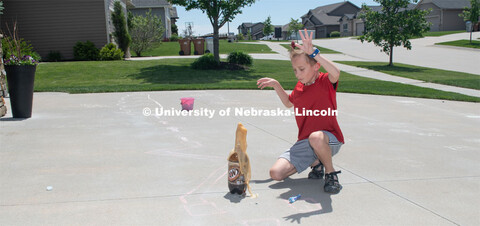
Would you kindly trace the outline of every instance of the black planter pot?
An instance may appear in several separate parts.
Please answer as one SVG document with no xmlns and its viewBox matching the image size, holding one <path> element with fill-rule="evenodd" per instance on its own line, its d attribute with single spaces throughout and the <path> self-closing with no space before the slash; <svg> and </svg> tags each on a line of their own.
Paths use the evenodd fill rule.
<svg viewBox="0 0 480 226">
<path fill-rule="evenodd" d="M 11 109 L 13 118 L 30 118 L 32 114 L 33 95 L 34 87 L 34 79 L 35 75 L 36 65 L 24 65 L 20 66 L 14 65 L 5 65 L 5 70 L 7 74 L 7 79 L 8 89 L 10 97 Z"/>
</svg>

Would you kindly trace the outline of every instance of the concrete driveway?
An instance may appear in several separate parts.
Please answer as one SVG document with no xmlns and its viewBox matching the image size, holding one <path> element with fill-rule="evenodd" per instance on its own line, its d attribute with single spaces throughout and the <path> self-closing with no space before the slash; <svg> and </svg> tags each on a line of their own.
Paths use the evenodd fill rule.
<svg viewBox="0 0 480 226">
<path fill-rule="evenodd" d="M 408 50 L 402 47 L 395 47 L 394 52 L 393 61 L 395 62 L 454 71 L 463 72 L 480 75 L 480 71 L 477 65 L 480 65 L 480 49 L 464 48 L 436 45 L 435 43 L 458 40 L 465 39 L 469 39 L 469 32 L 461 33 L 436 37 L 427 37 L 419 39 L 411 39 L 412 49 Z M 331 39 L 323 39 L 313 40 L 314 44 L 341 52 L 351 57 L 359 58 L 359 60 L 388 62 L 389 58 L 385 53 L 380 52 L 381 48 L 376 46 L 372 43 L 363 43 L 356 39 L 347 36 L 347 38 Z M 480 32 L 473 32 L 473 39 L 477 41 L 480 36 Z"/>
<path fill-rule="evenodd" d="M 274 91 L 181 91 L 90 94 L 35 93 L 33 118 L 26 120 L 14 120 L 8 115 L 0 120 L 0 225 L 299 225 L 480 225 L 480 219 L 480 164 L 479 145 L 480 108 L 478 104 L 424 99 L 338 93 L 339 121 L 347 141 L 334 160 L 335 168 L 343 172 L 338 176 L 344 188 L 339 195 L 330 195 L 323 192 L 323 180 L 306 180 L 308 171 L 281 182 L 270 181 L 268 173 L 269 168 L 283 151 L 291 146 L 296 139 L 297 129 L 293 116 L 243 116 L 234 113 L 233 109 L 283 109 Z M 242 122 L 247 129 L 248 152 L 252 163 L 252 188 L 257 198 L 243 197 L 229 194 L 227 186 L 227 155 L 233 147 L 235 129 L 238 122 Z M 180 97 L 195 97 L 195 110 L 215 110 L 214 116 L 155 116 L 155 109 L 180 109 Z M 302 198 L 290 205 L 287 198 L 301 193 Z M 221 116 L 228 108 L 232 109 L 230 115 Z"/>
</svg>

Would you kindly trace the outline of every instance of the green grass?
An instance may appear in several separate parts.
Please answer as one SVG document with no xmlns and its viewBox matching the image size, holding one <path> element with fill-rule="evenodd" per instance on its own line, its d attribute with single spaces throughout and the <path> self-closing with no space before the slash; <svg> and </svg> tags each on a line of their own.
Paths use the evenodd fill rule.
<svg viewBox="0 0 480 226">
<path fill-rule="evenodd" d="M 228 54 L 232 52 L 237 50 L 241 50 L 247 53 L 276 53 L 271 50 L 267 45 L 261 44 L 256 44 L 234 43 L 230 43 L 226 40 L 220 40 L 219 44 L 220 54 Z M 156 43 L 152 49 L 148 51 L 143 52 L 141 56 L 179 56 L 180 46 L 179 42 L 159 42 L 161 43 Z M 191 56 L 194 52 L 194 46 L 191 42 Z M 133 51 L 131 56 L 137 56 Z"/>
<path fill-rule="evenodd" d="M 325 48 L 315 45 L 315 47 L 319 49 L 321 54 L 341 54 L 341 52 L 339 52 L 326 48 Z M 282 46 L 287 49 L 291 49 L 290 44 L 279 44 Z"/>
<path fill-rule="evenodd" d="M 422 35 L 425 37 L 435 37 L 447 35 L 459 33 L 463 33 L 467 31 L 461 30 L 458 31 L 441 31 L 431 32 L 427 32 Z"/>
<path fill-rule="evenodd" d="M 474 40 L 473 39 L 471 43 L 470 44 L 470 40 L 457 40 L 455 41 L 445 42 L 437 43 L 434 44 L 438 45 L 445 45 L 461 47 L 472 48 L 480 49 L 480 41 Z"/>
<path fill-rule="evenodd" d="M 271 77 L 277 79 L 287 89 L 293 89 L 297 81 L 294 75 L 289 61 L 265 60 L 254 60 L 254 66 L 246 71 L 210 70 L 193 70 L 189 66 L 194 59 L 164 59 L 162 60 L 140 61 L 102 61 L 42 63 L 37 67 L 35 86 L 35 91 L 40 92 L 44 91 L 55 92 L 82 93 L 115 92 L 140 91 L 179 90 L 218 89 L 257 89 L 256 80 L 263 77 Z M 402 84 L 371 79 L 357 76 L 342 71 L 340 82 L 339 91 L 344 92 L 415 97 L 480 102 L 480 98 L 471 97 L 459 94 Z"/>
<path fill-rule="evenodd" d="M 336 61 L 336 62 L 349 65 L 368 69 L 377 71 L 396 76 L 420 80 L 422 81 L 441 84 L 473 89 L 480 90 L 480 75 L 471 74 L 467 73 L 443 70 L 432 68 L 421 67 L 417 66 L 409 65 L 398 63 L 394 63 L 394 66 L 388 66 L 388 63 L 382 62 L 373 62 L 351 61 Z"/>
</svg>

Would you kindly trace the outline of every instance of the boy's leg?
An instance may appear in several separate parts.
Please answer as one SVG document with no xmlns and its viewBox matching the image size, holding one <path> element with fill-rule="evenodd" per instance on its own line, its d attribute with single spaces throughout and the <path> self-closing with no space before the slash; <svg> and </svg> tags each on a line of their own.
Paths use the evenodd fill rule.
<svg viewBox="0 0 480 226">
<path fill-rule="evenodd" d="M 327 134 L 321 131 L 310 134 L 309 138 L 309 142 L 317 156 L 324 165 L 325 167 L 325 180 L 324 191 L 329 193 L 338 194 L 342 188 L 338 180 L 337 174 L 341 171 L 336 172 L 333 167 L 332 158 L 332 151 L 329 145 L 329 138 Z"/>
<path fill-rule="evenodd" d="M 294 166 L 288 160 L 283 158 L 279 158 L 270 169 L 270 175 L 273 180 L 275 180 L 280 181 L 297 172 Z"/>
<path fill-rule="evenodd" d="M 309 142 L 315 153 L 324 166 L 325 168 L 325 173 L 330 173 L 335 171 L 332 161 L 332 153 L 329 144 L 329 138 L 326 134 L 321 131 L 317 131 L 310 134 L 309 138 Z"/>
</svg>

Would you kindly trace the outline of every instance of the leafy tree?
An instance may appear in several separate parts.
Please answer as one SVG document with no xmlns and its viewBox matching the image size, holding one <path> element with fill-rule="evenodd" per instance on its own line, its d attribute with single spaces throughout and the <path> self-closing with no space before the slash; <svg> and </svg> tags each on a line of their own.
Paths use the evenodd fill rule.
<svg viewBox="0 0 480 226">
<path fill-rule="evenodd" d="M 247 31 L 247 40 L 252 40 L 253 39 L 250 31 Z"/>
<path fill-rule="evenodd" d="M 291 20 L 289 24 L 288 24 L 289 26 L 287 32 L 287 36 L 289 37 L 293 34 L 295 33 L 296 35 L 297 43 L 298 41 L 298 31 L 303 28 L 304 25 L 300 22 L 299 21 L 298 19 L 296 20 L 292 18 L 291 19 Z"/>
<path fill-rule="evenodd" d="M 199 9 L 203 12 L 206 13 L 209 18 L 213 28 L 214 48 L 214 56 L 216 61 L 220 63 L 219 52 L 219 29 L 228 22 L 232 21 L 236 15 L 242 12 L 240 9 L 246 6 L 249 6 L 255 2 L 255 0 L 167 0 L 171 3 L 186 7 L 186 11 L 193 9 Z"/>
<path fill-rule="evenodd" d="M 263 32 L 265 36 L 267 36 L 271 34 L 273 31 L 274 33 L 274 27 L 271 22 L 271 18 L 269 15 L 268 18 L 264 21 L 264 25 Z"/>
<path fill-rule="evenodd" d="M 407 10 L 406 9 L 411 0 L 373 0 L 376 2 L 380 3 L 382 7 L 381 11 L 377 12 L 373 11 L 364 4 L 362 8 L 365 12 L 361 17 L 365 22 L 365 28 L 366 32 L 360 37 L 360 41 L 374 42 L 375 45 L 382 47 L 382 51 L 390 56 L 389 66 L 393 66 L 393 47 L 403 45 L 404 48 L 411 49 L 411 42 L 408 40 L 415 36 L 423 36 L 423 33 L 429 30 L 429 24 L 424 17 L 428 14 L 428 11 L 418 10 L 419 9 Z M 412 0 L 415 3 L 419 0 Z"/>
<path fill-rule="evenodd" d="M 114 26 L 115 30 L 113 34 L 117 43 L 119 47 L 124 53 L 128 55 L 128 49 L 130 44 L 132 40 L 127 28 L 127 23 L 123 9 L 120 2 L 116 1 L 114 4 L 114 10 L 112 14 L 111 15 L 112 22 Z"/>
<path fill-rule="evenodd" d="M 141 56 L 141 53 L 151 48 L 153 44 L 162 40 L 163 34 L 165 30 L 163 26 L 162 20 L 158 17 L 152 14 L 150 9 L 144 16 L 140 15 L 133 16 L 131 20 L 132 26 L 130 32 L 132 36 L 132 40 L 131 49 L 138 55 L 136 56 Z"/>
<path fill-rule="evenodd" d="M 478 23 L 478 19 L 480 15 L 480 0 L 470 0 L 471 4 L 471 7 L 465 7 L 463 11 L 463 13 L 459 14 L 459 16 L 464 18 L 465 21 L 470 21 L 472 24 L 472 26 Z M 470 31 L 470 43 L 472 43 L 472 38 L 473 26 L 472 28 Z"/>
</svg>

